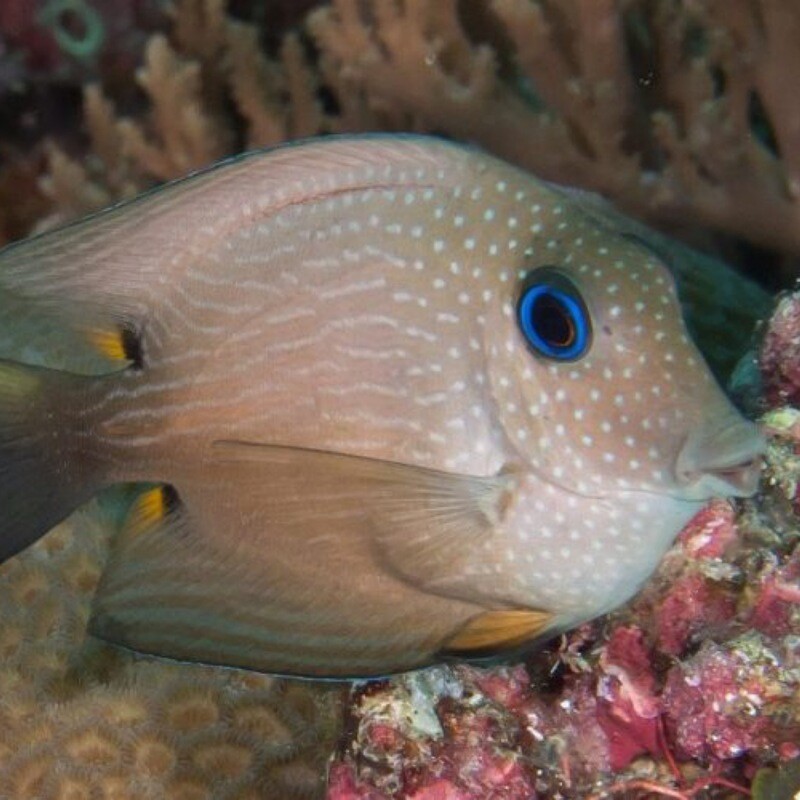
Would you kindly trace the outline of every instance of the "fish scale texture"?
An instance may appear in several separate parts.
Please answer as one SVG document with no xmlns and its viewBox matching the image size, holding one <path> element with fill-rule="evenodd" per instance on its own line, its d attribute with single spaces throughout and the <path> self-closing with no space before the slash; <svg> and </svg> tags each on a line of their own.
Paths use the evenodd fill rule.
<svg viewBox="0 0 800 800">
<path fill-rule="evenodd" d="M 339 727 L 338 690 L 227 670 L 144 660 L 90 640 L 85 633 L 90 600 L 106 558 L 106 545 L 115 523 L 96 503 L 66 521 L 24 554 L 0 566 L 0 762 L 0 799 L 7 800 L 221 800 L 313 798 L 321 795 L 325 763 Z"/>
</svg>

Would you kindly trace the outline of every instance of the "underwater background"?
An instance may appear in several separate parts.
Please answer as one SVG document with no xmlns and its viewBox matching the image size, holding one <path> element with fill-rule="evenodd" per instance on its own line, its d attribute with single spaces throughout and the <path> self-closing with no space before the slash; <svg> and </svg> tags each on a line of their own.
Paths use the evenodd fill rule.
<svg viewBox="0 0 800 800">
<path fill-rule="evenodd" d="M 547 180 L 597 192 L 666 235 L 646 234 L 675 269 L 690 325 L 712 366 L 748 413 L 760 417 L 770 438 L 761 491 L 752 501 L 714 501 L 686 528 L 642 593 L 629 606 L 572 632 L 522 663 L 481 670 L 461 664 L 359 686 L 318 684 L 137 658 L 86 637 L 90 601 L 120 517 L 118 496 L 91 503 L 26 552 L 0 566 L 0 798 L 410 798 L 428 800 L 617 797 L 793 797 L 800 785 L 800 295 L 794 293 L 800 243 L 800 10 L 792 0 L 345 0 L 331 2 L 216 0 L 1 0 L 0 5 L 0 244 L 61 224 L 241 151 L 317 134 L 371 130 L 429 132 L 477 144 Z"/>
</svg>

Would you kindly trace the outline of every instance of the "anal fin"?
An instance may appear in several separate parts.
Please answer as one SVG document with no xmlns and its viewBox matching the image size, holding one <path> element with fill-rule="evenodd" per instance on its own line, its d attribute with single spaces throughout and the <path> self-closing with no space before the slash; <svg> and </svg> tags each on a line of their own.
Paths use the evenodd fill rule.
<svg viewBox="0 0 800 800">
<path fill-rule="evenodd" d="M 465 655 L 487 651 L 511 649 L 534 639 L 548 628 L 553 619 L 552 613 L 533 609 L 501 609 L 484 612 L 472 618 L 452 637 L 446 642 L 443 649 L 445 653 L 455 655 Z"/>
</svg>

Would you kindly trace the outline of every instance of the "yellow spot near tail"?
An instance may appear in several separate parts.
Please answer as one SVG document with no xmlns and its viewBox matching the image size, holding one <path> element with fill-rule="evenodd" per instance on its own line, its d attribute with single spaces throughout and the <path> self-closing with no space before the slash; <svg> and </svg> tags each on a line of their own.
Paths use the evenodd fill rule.
<svg viewBox="0 0 800 800">
<path fill-rule="evenodd" d="M 164 487 L 157 487 L 146 491 L 138 498 L 132 507 L 126 522 L 127 531 L 130 535 L 137 536 L 150 530 L 164 520 L 169 510 L 166 493 Z"/>
<path fill-rule="evenodd" d="M 445 643 L 445 650 L 453 652 L 476 651 L 487 649 L 501 649 L 515 647 L 532 639 L 546 628 L 552 619 L 552 614 L 543 611 L 527 609 L 510 609 L 484 612 L 471 619 L 454 636 Z"/>
<path fill-rule="evenodd" d="M 104 355 L 110 359 L 116 361 L 125 361 L 129 360 L 124 333 L 121 329 L 112 330 L 94 329 L 89 331 L 89 338 L 93 345 Z"/>
</svg>

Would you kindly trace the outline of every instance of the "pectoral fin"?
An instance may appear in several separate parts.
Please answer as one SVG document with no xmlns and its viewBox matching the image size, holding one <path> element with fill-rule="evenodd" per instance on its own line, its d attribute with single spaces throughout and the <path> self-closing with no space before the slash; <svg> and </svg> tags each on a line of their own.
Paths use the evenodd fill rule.
<svg viewBox="0 0 800 800">
<path fill-rule="evenodd" d="M 492 536 L 503 517 L 516 483 L 512 473 L 483 477 L 466 476 L 389 461 L 309 449 L 235 441 L 218 441 L 213 448 L 217 461 L 232 463 L 249 463 L 258 468 L 250 474 L 260 483 L 261 491 L 280 494 L 279 501 L 271 500 L 275 523 L 300 515 L 308 523 L 320 513 L 325 519 L 324 526 L 335 526 L 338 519 L 368 518 L 371 526 L 377 557 L 385 568 L 427 590 L 438 591 L 463 575 L 464 563 L 474 556 L 474 547 Z"/>
</svg>

